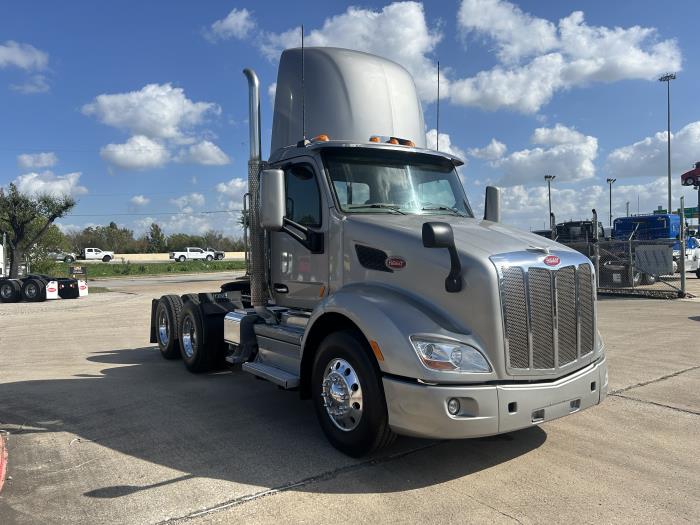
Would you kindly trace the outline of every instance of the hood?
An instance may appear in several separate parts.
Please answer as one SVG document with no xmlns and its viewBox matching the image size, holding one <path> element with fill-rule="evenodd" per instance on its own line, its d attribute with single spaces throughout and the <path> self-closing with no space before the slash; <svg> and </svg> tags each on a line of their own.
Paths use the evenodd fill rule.
<svg viewBox="0 0 700 525">
<path fill-rule="evenodd" d="M 347 221 L 355 224 L 364 230 L 365 228 L 389 231 L 416 238 L 422 243 L 422 227 L 425 222 L 445 222 L 450 224 L 453 230 L 455 243 L 458 251 L 473 256 L 487 258 L 496 254 L 525 250 L 535 248 L 547 248 L 558 251 L 575 252 L 575 250 L 556 242 L 538 235 L 498 223 L 471 218 L 443 215 L 397 215 L 388 214 L 356 215 L 349 215 Z"/>
</svg>

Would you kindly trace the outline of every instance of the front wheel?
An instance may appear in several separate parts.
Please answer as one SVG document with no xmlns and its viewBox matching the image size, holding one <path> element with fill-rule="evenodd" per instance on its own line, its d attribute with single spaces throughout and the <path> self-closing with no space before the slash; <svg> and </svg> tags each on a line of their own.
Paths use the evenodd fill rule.
<svg viewBox="0 0 700 525">
<path fill-rule="evenodd" d="M 107 263 L 109 263 L 111 259 L 112 258 L 108 255 L 104 255 L 102 259 L 102 262 Z"/>
<path fill-rule="evenodd" d="M 388 424 L 387 408 L 378 368 L 369 355 L 366 342 L 361 335 L 354 331 L 341 331 L 327 336 L 321 344 L 313 366 L 312 379 L 313 397 L 316 413 L 323 431 L 333 446 L 344 453 L 353 457 L 361 457 L 387 445 L 392 442 L 395 436 Z"/>
<path fill-rule="evenodd" d="M 182 263 L 183 262 L 185 262 L 186 258 L 184 255 L 180 255 L 182 256 L 179 256 L 178 261 Z"/>
<path fill-rule="evenodd" d="M 213 256 L 211 255 L 207 255 L 206 257 L 206 261 L 209 262 L 211 262 L 213 260 Z"/>
<path fill-rule="evenodd" d="M 64 262 L 68 264 L 73 263 L 75 261 L 74 257 L 70 256 L 66 256 L 64 259 Z"/>
<path fill-rule="evenodd" d="M 656 283 L 656 278 L 654 275 L 648 274 L 644 274 L 642 277 L 642 284 L 647 285 L 652 285 Z"/>
</svg>

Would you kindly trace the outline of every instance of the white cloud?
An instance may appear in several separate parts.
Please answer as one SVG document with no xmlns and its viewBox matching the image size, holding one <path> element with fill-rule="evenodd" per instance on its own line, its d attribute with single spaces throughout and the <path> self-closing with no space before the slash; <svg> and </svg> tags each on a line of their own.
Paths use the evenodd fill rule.
<svg viewBox="0 0 700 525">
<path fill-rule="evenodd" d="M 83 106 L 82 111 L 85 115 L 93 116 L 103 123 L 121 129 L 129 130 L 133 135 L 141 135 L 154 139 L 180 139 L 185 131 L 203 122 L 208 113 L 219 114 L 221 109 L 215 104 L 208 102 L 194 102 L 187 98 L 182 88 L 173 87 L 169 82 L 165 84 L 148 84 L 140 90 L 126 93 L 98 95 L 93 102 Z"/>
<path fill-rule="evenodd" d="M 138 207 L 142 207 L 148 205 L 150 202 L 150 198 L 146 197 L 143 195 L 135 195 L 130 199 L 130 203 L 134 206 Z"/>
<path fill-rule="evenodd" d="M 193 213 L 194 209 L 203 207 L 205 203 L 205 197 L 200 193 L 194 192 L 189 194 L 178 197 L 170 200 L 171 203 L 178 207 L 181 212 L 189 214 Z"/>
<path fill-rule="evenodd" d="M 205 165 L 225 165 L 231 162 L 229 157 L 215 144 L 207 140 L 196 143 L 181 151 L 177 158 L 179 162 L 191 163 Z"/>
<path fill-rule="evenodd" d="M 277 84 L 278 83 L 274 82 L 268 86 L 268 96 L 271 102 L 272 106 L 274 106 L 276 93 Z"/>
<path fill-rule="evenodd" d="M 601 182 L 587 185 L 585 191 L 575 188 L 558 188 L 556 182 L 552 186 L 552 208 L 558 222 L 592 218 L 592 209 L 597 209 L 599 221 L 607 226 L 609 210 L 609 192 L 607 184 Z M 542 185 L 527 187 L 520 185 L 503 188 L 503 221 L 523 229 L 542 229 L 548 227 L 548 202 L 547 187 L 542 180 Z M 650 213 L 660 205 L 666 207 L 667 181 L 665 177 L 660 177 L 650 182 L 638 184 L 620 184 L 620 180 L 613 187 L 613 218 L 626 215 L 626 204 L 629 203 L 630 213 L 637 213 L 637 203 L 639 203 L 639 213 Z M 696 196 L 692 188 L 681 188 L 679 180 L 673 179 L 674 208 L 678 206 L 680 194 L 685 194 L 687 207 L 694 205 Z"/>
<path fill-rule="evenodd" d="M 4 44 L 0 44 L 0 68 L 13 66 L 28 71 L 39 71 L 48 68 L 48 54 L 40 50 L 29 44 L 15 42 L 8 39 Z"/>
<path fill-rule="evenodd" d="M 426 134 L 426 143 L 428 149 L 435 149 L 439 142 L 439 151 L 451 154 L 465 161 L 466 164 L 466 156 L 463 150 L 454 144 L 453 145 L 449 134 L 445 133 L 439 133 L 439 139 L 437 136 L 437 129 L 431 129 Z"/>
<path fill-rule="evenodd" d="M 247 180 L 242 178 L 232 178 L 230 181 L 217 184 L 216 191 L 220 194 L 219 199 L 219 204 L 229 210 L 239 210 L 242 208 L 243 200 L 243 196 L 248 190 Z"/>
<path fill-rule="evenodd" d="M 587 136 L 571 128 L 558 124 L 551 128 L 538 128 L 534 132 L 530 140 L 539 147 L 516 151 L 505 157 L 492 161 L 492 165 L 500 170 L 503 175 L 499 183 L 506 186 L 511 186 L 541 180 L 545 174 L 555 175 L 560 182 L 568 182 L 580 181 L 593 178 L 595 174 L 595 168 L 594 161 L 597 156 L 598 144 L 597 139 L 592 136 Z"/>
<path fill-rule="evenodd" d="M 37 74 L 30 77 L 29 80 L 21 84 L 14 84 L 10 85 L 10 88 L 15 91 L 25 94 L 36 94 L 50 92 L 50 86 L 45 75 Z"/>
<path fill-rule="evenodd" d="M 119 168 L 127 170 L 137 170 L 160 167 L 166 164 L 170 159 L 170 153 L 166 146 L 159 142 L 142 135 L 134 135 L 125 144 L 109 144 L 102 148 L 100 152 L 101 157 L 107 162 Z"/>
<path fill-rule="evenodd" d="M 462 0 L 458 22 L 466 32 L 494 40 L 501 63 L 470 78 L 453 81 L 450 94 L 453 103 L 492 110 L 506 108 L 525 113 L 535 113 L 559 91 L 596 82 L 613 82 L 626 79 L 654 79 L 666 71 L 678 71 L 681 67 L 681 53 L 675 40 L 657 41 L 656 29 L 636 26 L 628 28 L 611 28 L 590 26 L 585 22 L 583 12 L 576 11 L 561 19 L 556 27 L 552 22 L 529 15 L 511 3 L 503 0 Z"/>
<path fill-rule="evenodd" d="M 386 6 L 379 11 L 354 7 L 349 7 L 346 12 L 326 19 L 321 28 L 310 31 L 305 37 L 305 46 L 334 46 L 364 51 L 391 59 L 402 65 L 412 74 L 421 98 L 427 101 L 434 101 L 436 97 L 436 68 L 435 61 L 429 57 L 442 37 L 438 29 L 429 27 L 426 21 L 423 6 L 420 2 L 396 2 Z M 280 34 L 270 33 L 263 35 L 261 47 L 263 54 L 272 60 L 277 60 L 283 49 L 300 46 L 300 28 L 296 27 Z M 441 89 L 446 95 L 449 88 L 448 78 L 441 78 Z"/>
<path fill-rule="evenodd" d="M 56 175 L 50 171 L 46 171 L 41 173 L 32 172 L 21 175 L 14 181 L 19 191 L 23 193 L 36 196 L 46 194 L 57 196 L 62 195 L 67 195 L 75 197 L 87 193 L 87 188 L 79 184 L 79 180 L 81 176 L 81 172 L 75 172 L 62 175 Z"/>
<path fill-rule="evenodd" d="M 493 138 L 492 138 L 488 145 L 482 148 L 471 148 L 468 150 L 468 154 L 473 157 L 486 160 L 496 160 L 503 157 L 508 149 L 505 144 Z"/>
<path fill-rule="evenodd" d="M 606 170 L 612 177 L 657 177 L 667 172 L 667 132 L 663 131 L 627 146 L 621 147 L 614 150 L 608 155 L 606 162 Z M 692 168 L 694 162 L 700 161 L 700 120 L 686 125 L 676 133 L 672 133 L 671 138 L 672 170 L 675 174 L 685 172 Z"/>
<path fill-rule="evenodd" d="M 484 35 L 496 41 L 498 45 L 498 57 L 505 62 L 516 61 L 522 57 L 547 52 L 557 46 L 557 30 L 555 25 L 547 20 L 537 18 L 525 13 L 518 7 L 510 3 L 496 0 L 466 0 L 461 3 L 458 15 L 458 25 L 467 32 L 474 32 L 480 35 Z"/>
<path fill-rule="evenodd" d="M 223 39 L 228 39 L 233 38 L 241 40 L 247 38 L 256 25 L 256 24 L 249 11 L 245 8 L 240 9 L 234 8 L 225 18 L 214 22 L 211 26 L 207 35 L 210 40 Z"/>
<path fill-rule="evenodd" d="M 38 169 L 51 167 L 55 165 L 58 161 L 56 154 L 52 152 L 40 152 L 42 153 L 30 154 L 22 154 L 17 156 L 17 164 L 22 169 Z"/>
</svg>

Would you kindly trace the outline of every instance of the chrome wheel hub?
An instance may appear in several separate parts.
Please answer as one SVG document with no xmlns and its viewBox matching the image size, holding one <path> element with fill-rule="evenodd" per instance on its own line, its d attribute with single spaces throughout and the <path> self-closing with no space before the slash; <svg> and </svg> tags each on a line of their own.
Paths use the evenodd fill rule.
<svg viewBox="0 0 700 525">
<path fill-rule="evenodd" d="M 37 286 L 34 284 L 29 284 L 25 289 L 25 293 L 27 297 L 32 298 L 36 297 L 36 296 L 38 292 Z"/>
<path fill-rule="evenodd" d="M 194 354 L 194 347 L 196 344 L 196 333 L 194 323 L 191 317 L 188 314 L 183 321 L 182 332 L 182 337 L 183 349 L 185 354 L 187 358 L 191 358 Z"/>
<path fill-rule="evenodd" d="M 330 361 L 325 371 L 322 384 L 322 397 L 324 406 L 331 420 L 335 426 L 344 431 L 350 431 L 356 428 L 360 422 L 363 411 L 363 404 L 361 383 L 357 374 L 349 363 L 343 359 L 337 358 Z"/>
<path fill-rule="evenodd" d="M 160 341 L 163 346 L 167 346 L 169 341 L 169 327 L 168 318 L 166 313 L 163 309 L 160 313 L 158 320 L 159 337 Z"/>
</svg>

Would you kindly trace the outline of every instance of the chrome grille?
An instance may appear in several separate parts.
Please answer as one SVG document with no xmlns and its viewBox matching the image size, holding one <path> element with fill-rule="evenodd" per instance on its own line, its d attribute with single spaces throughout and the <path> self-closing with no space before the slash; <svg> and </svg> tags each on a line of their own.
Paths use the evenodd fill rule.
<svg viewBox="0 0 700 525">
<path fill-rule="evenodd" d="M 542 268 L 530 268 L 528 272 L 528 283 L 531 325 L 533 341 L 533 367 L 537 369 L 545 369 L 554 368 L 554 327 L 552 295 L 552 271 Z"/>
<path fill-rule="evenodd" d="M 509 358 L 510 366 L 516 368 L 529 368 L 529 356 L 528 333 L 527 313 L 523 270 L 519 267 L 511 267 L 503 270 L 503 289 L 506 299 L 504 303 L 504 312 L 510 328 L 509 333 Z"/>
<path fill-rule="evenodd" d="M 558 329 L 558 356 L 560 366 L 573 362 L 577 359 L 578 334 L 577 326 L 576 283 L 576 271 L 574 266 L 567 266 L 556 271 L 556 294 Z"/>
<path fill-rule="evenodd" d="M 504 334 L 506 345 L 507 366 L 514 373 L 555 373 L 580 361 L 594 351 L 595 325 L 593 275 L 590 264 L 570 264 L 554 269 L 542 265 L 542 258 L 527 251 L 492 257 L 500 276 Z"/>
</svg>

